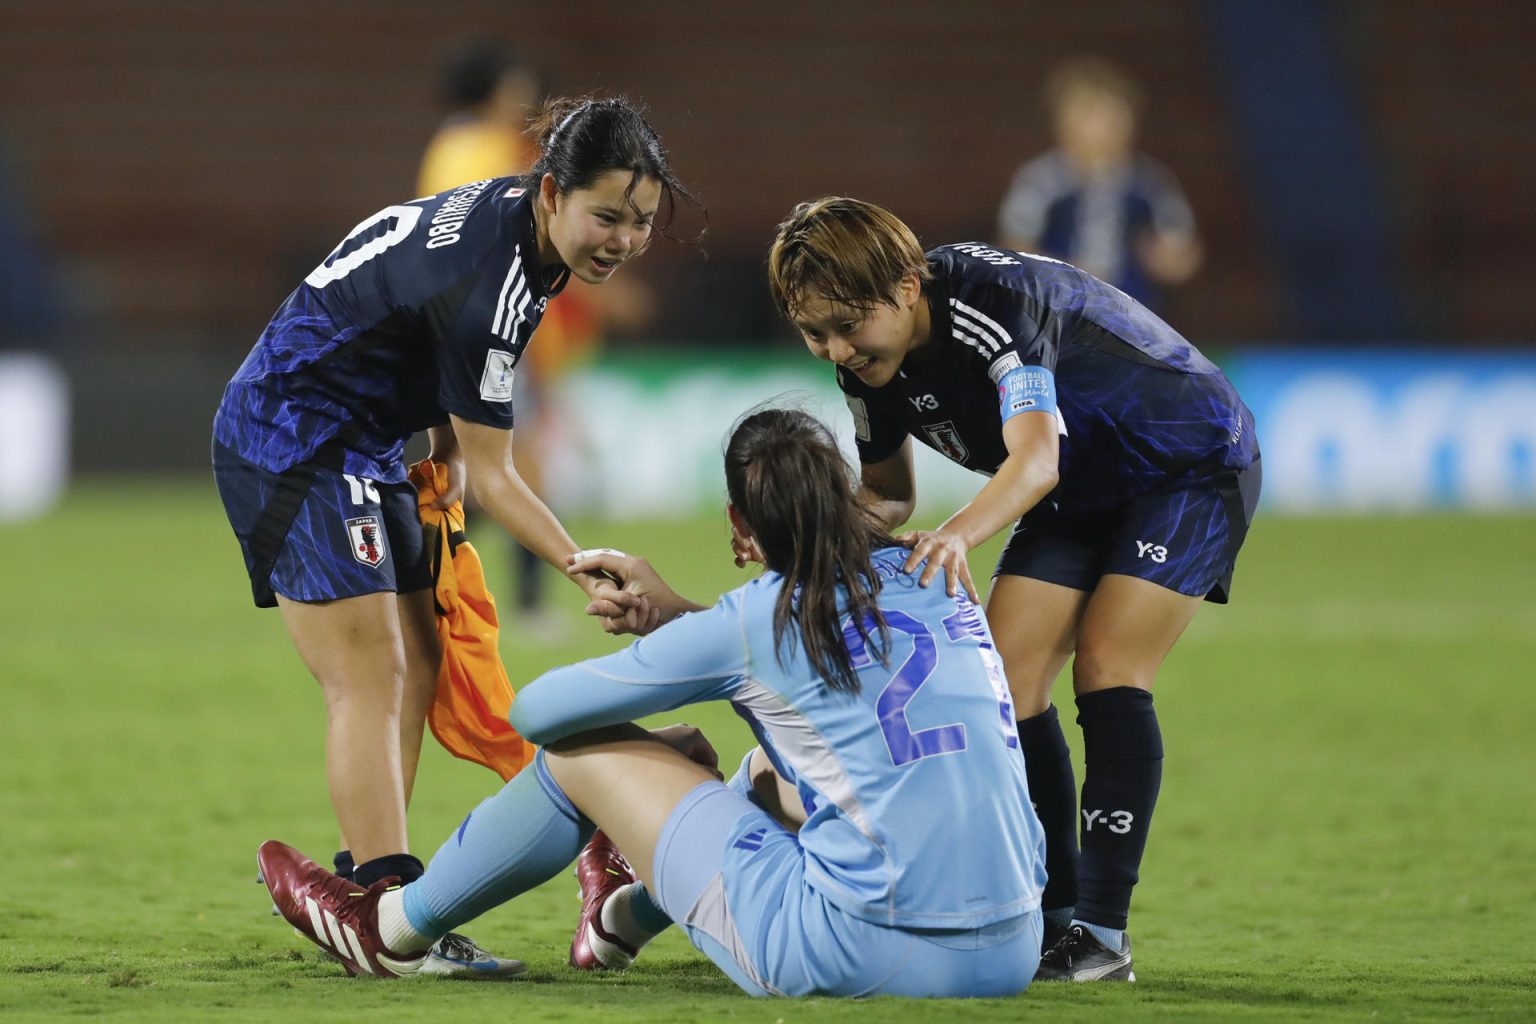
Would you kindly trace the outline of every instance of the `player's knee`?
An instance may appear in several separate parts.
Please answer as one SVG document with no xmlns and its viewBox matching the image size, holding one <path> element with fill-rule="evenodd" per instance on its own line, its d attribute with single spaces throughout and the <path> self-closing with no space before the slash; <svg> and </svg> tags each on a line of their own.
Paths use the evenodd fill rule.
<svg viewBox="0 0 1536 1024">
<path fill-rule="evenodd" d="M 403 670 L 404 700 L 409 704 L 430 706 L 435 696 L 440 669 L 440 660 L 411 657 L 407 661 Z"/>
<path fill-rule="evenodd" d="M 1048 664 L 1035 659 L 1005 659 L 1004 666 L 1017 719 L 1023 720 L 1045 712 L 1049 708 L 1051 689 L 1060 670 L 1060 664 L 1053 662 Z"/>
<path fill-rule="evenodd" d="M 1157 666 L 1142 664 L 1136 659 L 1113 649 L 1085 643 L 1077 650 L 1073 664 L 1073 679 L 1074 693 L 1083 693 L 1115 687 L 1128 686 L 1151 690 Z"/>
<path fill-rule="evenodd" d="M 1048 687 L 1043 693 L 1033 689 L 1027 692 L 1020 692 L 1016 688 L 1012 694 L 1015 717 L 1020 721 L 1035 717 L 1046 712 L 1052 704 Z"/>
<path fill-rule="evenodd" d="M 398 713 L 406 691 L 406 667 L 403 659 L 393 659 L 369 665 L 358 664 L 317 675 L 328 708 L 335 710 L 369 706 Z"/>
</svg>

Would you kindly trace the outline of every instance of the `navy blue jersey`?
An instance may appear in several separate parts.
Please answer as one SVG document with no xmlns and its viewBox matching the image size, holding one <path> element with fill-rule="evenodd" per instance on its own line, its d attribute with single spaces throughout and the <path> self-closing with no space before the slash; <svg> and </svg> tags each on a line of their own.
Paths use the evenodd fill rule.
<svg viewBox="0 0 1536 1024">
<path fill-rule="evenodd" d="M 1252 416 L 1226 377 L 1198 350 L 1153 313 L 1117 289 L 1073 267 L 1054 260 L 969 243 L 939 247 L 926 256 L 934 280 L 924 287 L 931 317 L 930 342 L 909 354 L 897 375 L 883 388 L 872 388 L 841 367 L 836 374 L 854 417 L 860 461 L 871 464 L 891 457 L 909 435 L 965 467 L 991 475 L 1006 458 L 1002 421 L 1023 411 L 1055 411 L 1060 435 L 1059 485 L 1048 498 L 1060 509 L 1104 510 L 1184 476 L 1247 467 L 1259 453 Z"/>
<path fill-rule="evenodd" d="M 505 429 L 513 427 L 512 382 L 514 369 L 566 271 L 548 283 L 539 262 L 531 195 L 513 178 L 495 178 L 387 208 L 362 222 L 286 299 L 226 389 L 215 422 L 215 439 L 245 460 L 277 473 L 304 462 L 333 439 L 345 448 L 345 472 L 389 483 L 404 481 L 403 448 L 411 433 L 447 422 L 449 413 L 479 424 Z"/>
<path fill-rule="evenodd" d="M 1062 153 L 1053 151 L 1019 168 L 999 212 L 1000 236 L 1085 268 L 1143 302 L 1151 304 L 1159 292 L 1138 261 L 1136 247 L 1148 233 L 1194 233 L 1194 216 L 1175 178 L 1165 167 L 1139 154 L 1117 172 L 1097 178 L 1082 175 Z"/>
</svg>

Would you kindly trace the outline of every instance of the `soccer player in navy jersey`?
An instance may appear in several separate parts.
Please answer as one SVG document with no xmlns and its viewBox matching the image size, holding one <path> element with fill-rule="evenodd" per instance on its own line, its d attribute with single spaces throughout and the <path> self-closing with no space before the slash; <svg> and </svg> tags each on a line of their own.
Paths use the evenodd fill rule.
<svg viewBox="0 0 1536 1024">
<path fill-rule="evenodd" d="M 417 430 L 429 432 L 432 460 L 447 465 L 451 486 L 437 507 L 460 500 L 467 479 L 482 507 L 520 542 L 563 570 L 577 543 L 519 476 L 512 460 L 512 378 L 551 299 L 571 276 L 598 285 L 648 248 L 661 202 L 694 201 L 674 175 L 660 140 L 637 106 L 617 98 L 551 101 L 535 125 L 542 152 L 529 176 L 479 181 L 382 210 L 360 223 L 284 302 L 225 391 L 214 425 L 213 463 L 221 497 L 240 544 L 258 607 L 278 606 L 291 639 L 324 692 L 327 709 L 327 771 L 331 797 L 344 842 L 336 866 L 365 886 L 386 875 L 414 879 L 423 868 L 407 851 L 406 814 L 439 662 L 430 574 L 413 488 L 406 481 L 404 443 Z M 517 972 L 522 965 L 483 956 L 465 943 L 448 942 L 428 971 Z M 600 573 L 571 576 L 592 597 L 615 589 Z M 634 617 L 647 610 L 620 595 L 612 598 Z"/>
<path fill-rule="evenodd" d="M 979 244 L 946 245 L 924 254 L 911 230 L 890 212 L 856 199 L 828 198 L 798 206 L 780 226 L 768 260 L 773 298 L 815 356 L 832 362 L 851 411 L 862 468 L 862 500 L 893 531 L 911 515 L 915 502 L 912 438 L 991 478 L 971 501 L 935 529 L 902 534 L 925 586 L 942 574 L 948 589 L 974 592 L 966 553 L 1005 527 L 1013 531 L 997 567 L 986 610 L 1012 690 L 1031 793 L 1046 831 L 1049 879 L 1043 903 L 1048 927 L 1040 979 L 1133 979 L 1127 914 L 1160 784 L 1163 747 L 1151 691 L 1157 669 L 1205 599 L 1223 604 L 1260 489 L 1260 461 L 1253 417 L 1225 376 L 1172 328 L 1123 292 L 1065 263 Z M 1073 683 L 1087 761 L 1079 811 L 1069 754 L 1050 695 L 1052 682 L 1073 655 Z"/>
<path fill-rule="evenodd" d="M 733 428 L 724 459 L 736 560 L 764 563 L 764 574 L 705 607 L 676 595 L 643 561 L 614 552 L 585 554 L 571 569 L 609 571 L 652 602 L 667 624 L 620 652 L 550 672 L 521 690 L 510 716 L 520 733 L 543 745 L 533 765 L 472 811 L 434 856 L 423 878 L 401 890 L 381 881 L 367 891 L 342 881 L 280 842 L 263 843 L 259 857 L 275 903 L 297 930 L 361 970 L 384 978 L 414 972 L 436 936 L 559 874 L 598 825 L 626 852 L 640 880 L 607 900 L 606 939 L 634 948 L 673 922 L 741 988 L 754 995 L 1003 996 L 1028 986 L 1039 958 L 1044 848 L 1017 747 L 1011 703 L 984 618 L 966 594 L 921 587 L 902 569 L 909 555 L 860 508 L 853 476 L 828 428 L 799 410 L 764 409 L 748 415 Z M 708 743 L 685 726 L 650 733 L 630 723 L 639 717 L 711 699 L 730 701 L 760 740 L 729 784 L 721 782 Z"/>
</svg>

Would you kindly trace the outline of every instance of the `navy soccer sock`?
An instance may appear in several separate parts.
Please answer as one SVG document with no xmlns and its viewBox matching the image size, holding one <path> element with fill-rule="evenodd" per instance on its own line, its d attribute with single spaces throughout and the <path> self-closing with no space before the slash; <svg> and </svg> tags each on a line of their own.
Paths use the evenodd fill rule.
<svg viewBox="0 0 1536 1024">
<path fill-rule="evenodd" d="M 346 880 L 352 880 L 355 869 L 355 865 L 350 850 L 343 850 L 336 853 L 333 858 L 333 873 Z"/>
<path fill-rule="evenodd" d="M 1163 748 L 1151 692 L 1132 687 L 1118 687 L 1077 696 L 1078 722 L 1083 729 L 1086 767 L 1081 800 L 1081 854 L 1078 865 L 1079 896 L 1074 917 L 1080 921 L 1122 931 L 1126 925 L 1131 893 L 1136 882 L 1161 781 Z"/>
<path fill-rule="evenodd" d="M 351 881 L 355 884 L 366 888 L 381 879 L 389 877 L 398 877 L 402 884 L 413 882 L 424 873 L 424 867 L 419 859 L 409 854 L 393 854 L 371 860 L 354 866 Z"/>
<path fill-rule="evenodd" d="M 1040 715 L 1018 721 L 1017 727 L 1031 798 L 1044 830 L 1048 878 L 1042 898 L 1042 908 L 1048 915 L 1053 911 L 1065 911 L 1067 919 L 1077 900 L 1077 862 L 1078 858 L 1077 825 L 1077 793 L 1070 753 L 1060 723 L 1057 710 L 1053 705 Z"/>
<path fill-rule="evenodd" d="M 538 611 L 541 605 L 546 564 L 542 558 L 530 549 L 514 542 L 515 558 L 517 566 L 516 603 L 518 610 L 528 612 Z"/>
</svg>

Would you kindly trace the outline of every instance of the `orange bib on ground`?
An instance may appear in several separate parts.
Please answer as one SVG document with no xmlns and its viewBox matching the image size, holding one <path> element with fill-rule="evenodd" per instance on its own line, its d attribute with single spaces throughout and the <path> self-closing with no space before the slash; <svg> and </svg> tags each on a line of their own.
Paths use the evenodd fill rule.
<svg viewBox="0 0 1536 1024">
<path fill-rule="evenodd" d="M 410 468 L 409 479 L 418 489 L 418 507 L 432 559 L 438 634 L 443 653 L 434 700 L 427 719 L 432 732 L 443 747 L 457 757 L 485 765 L 508 780 L 531 761 L 537 750 L 508 725 L 507 717 L 514 693 L 498 652 L 499 621 L 494 599 L 487 588 L 479 556 L 466 538 L 463 505 L 457 502 L 444 512 L 431 509 L 431 503 L 447 489 L 447 468 L 424 459 Z"/>
</svg>

